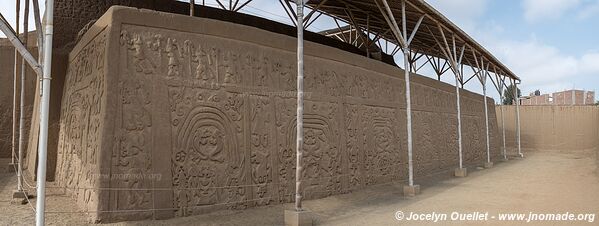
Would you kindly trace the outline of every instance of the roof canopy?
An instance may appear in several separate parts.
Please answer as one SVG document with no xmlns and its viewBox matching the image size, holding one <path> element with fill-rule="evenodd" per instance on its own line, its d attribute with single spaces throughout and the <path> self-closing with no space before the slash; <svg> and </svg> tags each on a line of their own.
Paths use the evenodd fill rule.
<svg viewBox="0 0 599 226">
<path fill-rule="evenodd" d="M 498 76 L 505 77 L 520 81 L 518 77 L 495 57 L 461 29 L 423 0 L 385 0 L 308 0 L 307 6 L 315 10 L 344 21 L 361 31 L 391 42 L 403 48 L 408 47 L 411 52 L 448 60 L 453 62 L 456 69 L 463 65 L 467 65 L 482 71 L 482 69 L 493 72 Z M 460 82 L 464 83 L 462 75 Z M 398 36 L 407 36 L 402 39 Z"/>
</svg>

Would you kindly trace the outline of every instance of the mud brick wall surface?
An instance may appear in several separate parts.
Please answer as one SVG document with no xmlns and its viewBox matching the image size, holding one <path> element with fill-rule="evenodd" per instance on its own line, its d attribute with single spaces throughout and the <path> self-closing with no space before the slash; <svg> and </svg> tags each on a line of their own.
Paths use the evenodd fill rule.
<svg viewBox="0 0 599 226">
<path fill-rule="evenodd" d="M 5 37 L 0 40 L 0 158 L 9 160 L 12 156 L 12 132 L 14 81 L 14 57 L 15 51 L 13 46 Z M 23 147 L 27 151 L 29 127 L 31 122 L 33 111 L 33 103 L 36 84 L 36 75 L 26 63 L 25 86 L 25 97 L 24 108 L 25 117 L 24 125 L 25 127 Z M 21 72 L 21 59 L 19 56 L 17 71 L 17 108 L 20 104 L 20 98 L 21 82 L 20 78 Z M 37 57 L 36 37 L 36 33 L 29 33 L 28 45 L 31 52 Z M 18 122 L 20 113 L 17 109 L 17 133 L 19 127 Z M 17 135 L 17 146 L 16 150 L 18 151 L 18 132 Z"/>
<path fill-rule="evenodd" d="M 542 150 L 586 150 L 595 148 L 599 148 L 599 107 L 595 106 L 520 106 L 521 130 L 521 144 L 523 149 Z M 509 150 L 513 150 L 517 146 L 516 133 L 516 111 L 515 106 L 498 106 L 496 110 L 497 112 L 498 125 L 501 126 L 501 108 L 503 108 L 506 134 L 506 145 Z"/>
<path fill-rule="evenodd" d="M 95 211 L 90 215 L 93 221 L 111 221 L 174 217 L 205 213 L 220 209 L 240 209 L 292 201 L 295 185 L 295 151 L 296 69 L 295 38 L 253 27 L 216 20 L 114 6 L 90 28 L 69 55 L 60 115 L 60 132 L 58 146 L 57 180 L 59 184 L 74 189 L 67 189 L 83 210 Z M 371 185 L 407 179 L 407 159 L 405 89 L 402 69 L 335 48 L 306 41 L 306 55 L 303 177 L 305 198 L 310 199 L 345 193 Z M 458 163 L 455 87 L 413 73 L 412 90 L 414 145 L 414 161 L 416 180 L 455 168 Z M 467 165 L 483 164 L 486 159 L 484 101 L 489 103 L 489 119 L 495 119 L 494 100 L 463 90 L 462 97 L 464 158 Z M 499 142 L 496 120 L 490 120 L 492 160 L 499 157 Z"/>
<path fill-rule="evenodd" d="M 52 88 L 49 124 L 48 163 L 47 180 L 54 181 L 56 162 L 58 133 L 64 81 L 68 60 L 68 55 L 88 28 L 113 5 L 119 5 L 175 13 L 185 15 L 189 14 L 189 4 L 184 2 L 172 0 L 56 0 L 55 4 L 53 48 Z M 207 18 L 213 18 L 261 28 L 266 30 L 291 36 L 295 35 L 295 29 L 263 18 L 196 5 L 196 16 Z M 39 124 L 39 118 L 34 114 L 32 120 L 33 126 L 26 131 L 34 136 L 28 137 L 28 148 L 27 153 L 29 157 L 25 164 L 35 166 L 37 161 L 36 154 L 39 128 L 35 125 Z M 362 51 L 354 46 L 310 32 L 305 32 L 305 39 L 321 43 L 355 53 L 365 55 Z M 35 179 L 35 167 L 29 167 L 26 171 L 30 179 Z M 392 57 L 387 57 L 387 63 L 394 64 Z M 35 98 L 35 104 L 40 98 Z"/>
</svg>

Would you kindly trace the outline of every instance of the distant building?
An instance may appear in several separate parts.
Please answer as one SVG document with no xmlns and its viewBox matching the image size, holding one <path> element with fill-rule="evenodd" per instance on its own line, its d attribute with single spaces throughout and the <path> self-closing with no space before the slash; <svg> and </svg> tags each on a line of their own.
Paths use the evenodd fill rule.
<svg viewBox="0 0 599 226">
<path fill-rule="evenodd" d="M 567 91 L 556 92 L 551 95 L 547 94 L 540 94 L 540 92 L 536 91 L 532 93 L 528 96 L 521 97 L 520 102 L 521 105 L 585 105 L 595 105 L 595 91 L 575 90 L 565 90 Z"/>
<path fill-rule="evenodd" d="M 548 94 L 541 94 L 543 95 L 522 97 L 524 99 L 521 99 L 521 105 L 552 105 L 551 96 Z"/>
</svg>

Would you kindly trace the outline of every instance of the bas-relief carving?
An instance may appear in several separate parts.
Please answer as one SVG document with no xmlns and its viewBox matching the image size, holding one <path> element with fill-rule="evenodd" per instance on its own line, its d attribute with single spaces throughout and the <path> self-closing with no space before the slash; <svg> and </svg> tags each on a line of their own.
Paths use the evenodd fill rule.
<svg viewBox="0 0 599 226">
<path fill-rule="evenodd" d="M 120 126 L 117 139 L 118 147 L 115 151 L 112 161 L 114 172 L 127 176 L 120 180 L 112 180 L 110 185 L 131 190 L 126 190 L 118 191 L 117 196 L 117 209 L 140 209 L 152 207 L 151 192 L 148 190 L 143 190 L 151 187 L 151 183 L 145 175 L 151 174 L 151 164 L 152 148 L 151 135 L 152 117 L 149 111 L 151 105 L 150 92 L 147 84 L 142 80 L 125 80 L 121 92 L 121 105 Z M 136 75 L 131 74 L 129 79 L 137 77 Z"/>
<path fill-rule="evenodd" d="M 170 102 L 174 150 L 172 155 L 174 196 L 174 206 L 185 210 L 182 215 L 192 214 L 194 207 L 211 206 L 234 202 L 229 208 L 244 208 L 248 205 L 264 205 L 273 202 L 292 202 L 295 174 L 295 99 L 274 94 L 260 95 L 244 95 L 247 89 L 294 90 L 295 86 L 294 66 L 277 52 L 248 49 L 235 42 L 224 45 L 207 37 L 155 32 L 145 29 L 134 32 L 123 30 L 123 36 L 132 53 L 133 67 L 139 74 L 155 71 L 167 81 Z M 333 68 L 328 70 L 314 67 L 307 68 L 305 77 L 306 91 L 320 96 L 337 97 L 346 96 L 373 103 L 367 105 L 356 103 L 341 104 L 338 100 L 318 101 L 318 97 L 308 99 L 305 105 L 304 128 L 304 192 L 306 197 L 316 197 L 347 192 L 350 187 L 360 187 L 399 178 L 403 171 L 401 143 L 404 138 L 399 136 L 405 128 L 397 119 L 396 105 L 403 101 L 402 81 L 384 76 L 374 79 L 363 73 Z M 453 151 L 457 146 L 454 115 L 415 110 L 414 115 L 416 123 L 415 136 L 417 175 L 425 175 L 451 165 L 446 162 L 458 161 Z M 413 105 L 452 112 L 451 94 L 425 85 L 412 86 L 414 95 Z M 466 149 L 479 144 L 481 139 L 472 134 Z M 231 187 L 248 183 L 253 186 L 235 189 Z M 465 98 L 466 109 L 472 104 Z M 340 126 L 345 126 L 345 132 L 339 133 Z M 270 132 L 276 127 L 276 136 Z M 251 204 L 242 201 L 255 200 Z"/>
<path fill-rule="evenodd" d="M 244 122 L 245 100 L 241 94 L 222 90 L 218 82 L 220 78 L 226 78 L 228 84 L 240 82 L 232 65 L 223 63 L 236 61 L 238 57 L 234 54 L 221 55 L 221 50 L 208 44 L 165 35 L 157 33 L 141 32 L 129 33 L 124 29 L 121 35 L 123 43 L 133 43 L 130 39 L 142 44 L 143 51 L 136 51 L 132 58 L 136 62 L 140 62 L 137 52 L 144 52 L 143 61 L 148 61 L 148 65 L 158 65 L 150 74 L 156 77 L 165 79 L 168 87 L 168 97 L 171 116 L 172 150 L 170 150 L 173 193 L 173 206 L 179 209 L 177 216 L 205 212 L 204 206 L 211 207 L 218 205 L 228 206 L 232 208 L 242 208 L 248 192 L 246 188 L 235 187 L 247 183 L 244 172 L 248 161 L 241 151 L 245 149 L 245 141 L 243 137 L 245 130 Z M 137 68 L 136 72 L 142 72 L 147 70 Z M 141 64 L 133 64 L 134 68 Z"/>
<path fill-rule="evenodd" d="M 359 109 L 359 105 L 349 104 L 344 104 L 345 113 L 344 117 L 345 121 L 345 133 L 346 141 L 345 148 L 348 158 L 349 182 L 349 186 L 353 188 L 358 188 L 364 186 L 365 182 L 364 173 L 365 166 L 363 164 L 365 157 L 365 153 L 364 148 L 367 147 L 366 140 L 366 136 L 363 132 L 363 122 L 361 119 L 361 113 Z"/>
<path fill-rule="evenodd" d="M 116 132 L 117 144 L 112 156 L 112 173 L 132 174 L 141 176 L 111 183 L 111 187 L 133 189 L 114 192 L 113 207 L 120 210 L 150 209 L 153 205 L 152 182 L 144 177 L 154 171 L 152 164 L 153 156 L 168 156 L 169 161 L 172 180 L 172 206 L 178 216 L 198 214 L 224 208 L 235 209 L 292 201 L 295 190 L 295 125 L 296 101 L 293 95 L 282 94 L 277 91 L 294 91 L 296 86 L 294 53 L 262 47 L 252 44 L 210 36 L 123 24 L 119 43 L 122 58 L 119 77 L 120 107 Z M 319 65 L 306 68 L 305 89 L 308 94 L 304 107 L 304 169 L 302 173 L 304 198 L 314 198 L 343 193 L 363 187 L 406 178 L 405 88 L 404 80 L 364 69 L 329 60 L 307 57 L 306 64 Z M 418 177 L 440 170 L 454 167 L 457 161 L 457 124 L 454 112 L 455 95 L 415 81 L 412 86 L 414 113 L 415 170 Z M 170 133 L 171 150 L 157 150 L 153 148 L 155 133 Z M 169 125 L 156 125 L 154 110 L 156 107 L 170 111 Z M 85 116 L 80 109 L 79 102 L 75 95 L 69 108 L 74 122 Z M 69 133 L 73 142 L 84 142 L 78 133 Z M 469 128 L 481 125 L 478 118 L 474 117 L 474 122 L 464 126 Z M 485 141 L 478 138 L 464 137 L 473 140 L 471 146 Z M 157 103 L 154 98 L 161 95 L 169 101 Z M 156 87 L 164 87 L 165 93 L 158 93 Z M 166 131 L 157 131 L 158 127 L 171 129 Z M 481 105 L 469 102 L 464 105 Z"/>
<path fill-rule="evenodd" d="M 222 91 L 215 92 L 203 90 L 200 88 L 174 85 L 169 87 L 169 95 L 173 104 L 171 111 L 171 118 L 173 138 L 172 163 L 174 198 L 174 206 L 186 210 L 179 214 L 188 215 L 201 210 L 201 206 L 234 203 L 226 206 L 233 208 L 243 208 L 248 191 L 245 187 L 236 187 L 247 183 L 244 172 L 247 168 L 248 161 L 243 153 L 246 148 L 243 135 L 246 129 L 243 124 L 245 103 L 243 96 L 237 93 Z"/>
<path fill-rule="evenodd" d="M 154 42 L 144 40 L 142 36 L 135 34 L 131 36 L 122 32 L 119 42 L 122 50 L 118 53 L 126 57 L 119 66 L 120 77 L 118 89 L 119 95 L 116 127 L 114 133 L 116 144 L 113 150 L 111 162 L 111 175 L 123 175 L 110 181 L 110 186 L 122 189 L 109 192 L 113 202 L 110 206 L 116 210 L 131 210 L 148 209 L 154 206 L 151 189 L 153 182 L 150 176 L 153 172 L 152 167 L 152 158 L 154 154 L 153 127 L 154 121 L 151 111 L 155 106 L 152 99 L 153 85 L 152 77 L 159 67 L 159 62 L 149 56 L 157 50 L 153 46 Z M 147 212 L 136 212 L 137 218 L 142 218 L 152 216 Z"/>
<path fill-rule="evenodd" d="M 385 107 L 371 106 L 365 106 L 362 113 L 364 117 L 363 121 L 365 129 L 366 143 L 367 146 L 365 160 L 365 172 L 366 176 L 365 185 L 369 185 L 376 184 L 395 179 L 398 179 L 398 172 L 403 171 L 400 166 L 401 162 L 399 160 L 400 151 L 399 146 L 397 132 L 398 125 L 395 119 L 395 114 L 394 109 Z"/>
<path fill-rule="evenodd" d="M 275 147 L 275 139 L 272 132 L 274 127 L 274 119 L 273 114 L 274 104 L 268 96 L 250 95 L 250 102 L 249 120 L 250 124 L 250 152 L 251 174 L 252 184 L 255 184 L 252 188 L 253 200 L 256 200 L 256 205 L 266 205 L 270 204 L 272 200 L 276 199 L 275 186 L 273 183 L 273 171 L 274 165 L 273 161 L 275 160 L 273 151 Z"/>
<path fill-rule="evenodd" d="M 89 43 L 70 61 L 67 72 L 61 112 L 57 172 L 57 185 L 67 188 L 66 192 L 74 196 L 80 206 L 85 209 L 93 209 L 98 201 L 98 191 L 92 187 L 97 186 L 98 177 L 97 173 L 100 141 L 102 124 L 103 120 L 101 116 L 105 95 L 104 65 L 106 46 L 106 33 L 102 32 Z"/>
<path fill-rule="evenodd" d="M 303 146 L 304 152 L 302 161 L 303 167 L 302 178 L 304 182 L 302 186 L 305 197 L 318 196 L 324 196 L 342 192 L 342 157 L 339 144 L 340 138 L 337 119 L 339 112 L 337 103 L 306 101 L 304 107 L 304 133 Z M 286 202 L 290 201 L 295 190 L 295 166 L 296 128 L 295 99 L 275 97 L 276 114 L 277 138 L 279 158 L 279 167 L 278 171 L 279 183 L 279 201 Z"/>
</svg>

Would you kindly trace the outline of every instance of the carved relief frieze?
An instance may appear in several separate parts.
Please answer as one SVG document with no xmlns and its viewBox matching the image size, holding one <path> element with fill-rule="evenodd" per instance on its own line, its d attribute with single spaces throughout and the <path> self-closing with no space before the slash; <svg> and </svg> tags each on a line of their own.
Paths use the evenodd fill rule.
<svg viewBox="0 0 599 226">
<path fill-rule="evenodd" d="M 309 195 L 317 196 L 328 195 L 342 192 L 342 155 L 339 144 L 340 136 L 337 123 L 335 119 L 338 117 L 338 104 L 334 103 L 306 101 L 305 104 L 304 124 L 303 155 L 302 163 L 304 164 L 302 175 L 304 191 L 305 195 Z M 296 132 L 295 113 L 295 99 L 285 98 L 276 98 L 276 119 L 279 163 L 279 193 L 281 201 L 289 201 L 294 190 L 295 170 L 295 153 L 296 141 L 295 136 Z"/>
<path fill-rule="evenodd" d="M 365 163 L 365 185 L 369 185 L 379 183 L 386 180 L 396 179 L 400 171 L 400 154 L 399 143 L 396 129 L 397 125 L 395 109 L 391 108 L 374 106 L 363 106 L 361 110 L 362 120 L 362 126 L 366 141 L 365 156 L 364 165 Z"/>
<path fill-rule="evenodd" d="M 244 208 L 247 194 L 246 187 L 235 187 L 246 184 L 244 171 L 250 160 L 246 160 L 244 153 L 245 148 L 243 135 L 245 130 L 243 125 L 245 100 L 241 94 L 221 91 L 215 92 L 197 87 L 179 86 L 169 86 L 169 99 L 171 103 L 171 119 L 173 138 L 172 165 L 174 196 L 174 206 L 178 208 L 185 208 L 184 215 L 192 214 L 197 210 L 202 210 L 196 207 L 227 204 L 231 208 Z M 267 146 L 268 136 L 257 137 L 260 146 L 264 141 Z M 268 172 L 259 176 L 258 180 L 268 180 Z"/>
<path fill-rule="evenodd" d="M 202 34 L 155 27 L 124 24 L 116 34 L 120 51 L 117 77 L 109 88 L 105 82 L 106 36 L 102 33 L 72 59 L 68 69 L 62 108 L 59 161 L 61 184 L 68 186 L 98 186 L 95 177 L 97 173 L 104 125 L 114 125 L 114 143 L 110 147 L 110 174 L 130 175 L 108 184 L 116 190 L 109 192 L 110 210 L 150 210 L 160 201 L 168 200 L 166 209 L 172 210 L 176 216 L 199 214 L 221 209 L 238 209 L 293 201 L 296 185 L 296 115 L 297 109 L 295 52 L 282 48 L 267 47 L 241 38 L 221 37 L 216 34 Z M 304 81 L 306 95 L 304 100 L 301 187 L 304 199 L 309 199 L 344 193 L 370 185 L 386 183 L 407 179 L 407 145 L 405 81 L 396 74 L 387 75 L 372 69 L 368 64 L 345 62 L 307 54 Z M 415 78 L 411 86 L 413 111 L 412 116 L 415 175 L 421 177 L 438 171 L 450 169 L 457 165 L 457 124 L 455 94 Z M 473 162 L 484 158 L 484 114 L 480 114 L 482 103 L 465 94 L 462 100 L 462 126 L 465 162 Z M 75 194 L 85 202 L 94 202 L 97 196 L 94 190 L 79 189 Z M 169 174 L 159 187 L 149 178 L 156 172 Z M 114 100 L 106 100 L 106 90 L 114 91 Z M 148 218 L 155 212 L 142 212 L 141 216 Z M 103 122 L 104 118 L 114 118 L 115 122 Z M 107 110 L 104 103 L 117 108 Z M 166 192 L 169 197 L 155 197 Z"/>
<path fill-rule="evenodd" d="M 77 200 L 87 208 L 98 200 L 97 191 L 91 188 L 96 185 L 98 178 L 95 171 L 98 161 L 102 123 L 103 119 L 101 114 L 104 108 L 105 90 L 104 63 L 106 48 L 106 32 L 101 32 L 98 36 L 81 49 L 77 55 L 70 60 L 65 79 L 65 87 L 62 101 L 57 168 L 57 184 L 66 188 L 68 193 L 73 193 Z"/>
</svg>

